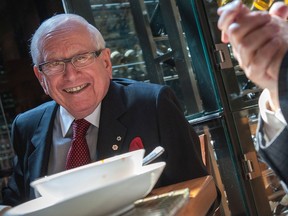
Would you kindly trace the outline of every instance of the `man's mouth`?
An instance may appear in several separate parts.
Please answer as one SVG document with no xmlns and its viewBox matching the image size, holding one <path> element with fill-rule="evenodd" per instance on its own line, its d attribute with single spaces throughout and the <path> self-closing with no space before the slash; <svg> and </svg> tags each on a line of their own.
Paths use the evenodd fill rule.
<svg viewBox="0 0 288 216">
<path fill-rule="evenodd" d="M 78 93 L 79 92 L 88 86 L 87 82 L 86 84 L 85 84 L 71 88 L 67 88 L 63 90 L 68 93 L 73 93 L 71 94 L 75 93 Z"/>
</svg>

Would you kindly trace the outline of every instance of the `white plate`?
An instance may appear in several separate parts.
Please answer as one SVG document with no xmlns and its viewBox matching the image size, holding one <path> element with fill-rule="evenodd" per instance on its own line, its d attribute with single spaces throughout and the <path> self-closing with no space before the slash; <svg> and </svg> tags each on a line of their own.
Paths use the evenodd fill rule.
<svg viewBox="0 0 288 216">
<path fill-rule="evenodd" d="M 80 193 L 84 193 L 91 190 L 91 188 L 95 189 L 120 180 L 128 177 L 135 174 L 142 167 L 142 163 L 145 150 L 141 149 L 139 150 L 130 152 L 112 157 L 103 160 L 62 172 L 49 176 L 39 179 L 31 183 L 31 185 L 35 190 L 36 197 L 43 196 L 47 197 L 51 197 L 54 201 L 56 199 L 59 200 L 66 199 Z"/>
<path fill-rule="evenodd" d="M 160 176 L 165 166 L 165 161 L 156 163 L 141 167 L 136 174 L 105 186 L 91 189 L 91 190 L 73 197 L 61 200 L 51 199 L 51 197 L 41 197 L 17 206 L 7 211 L 3 216 L 18 216 L 22 215 L 29 216 L 48 216 L 55 215 L 84 216 L 92 216 L 113 215 L 122 210 L 131 207 L 135 201 L 146 196 L 153 188 Z"/>
</svg>

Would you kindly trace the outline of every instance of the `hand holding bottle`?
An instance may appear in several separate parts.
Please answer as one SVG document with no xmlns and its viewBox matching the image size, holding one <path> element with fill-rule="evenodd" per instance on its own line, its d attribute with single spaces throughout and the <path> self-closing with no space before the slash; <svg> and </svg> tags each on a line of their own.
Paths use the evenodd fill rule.
<svg viewBox="0 0 288 216">
<path fill-rule="evenodd" d="M 276 109 L 278 106 L 278 78 L 279 68 L 284 55 L 288 48 L 288 25 L 286 21 L 288 11 L 288 7 L 281 2 L 277 2 L 273 4 L 270 10 L 270 14 L 265 11 L 252 11 L 240 1 L 235 1 L 231 3 L 219 8 L 218 13 L 220 16 L 218 22 L 218 27 L 222 32 L 222 41 L 226 43 L 231 43 L 234 55 L 245 72 L 248 78 L 258 85 L 263 88 L 268 88 L 272 96 Z"/>
</svg>

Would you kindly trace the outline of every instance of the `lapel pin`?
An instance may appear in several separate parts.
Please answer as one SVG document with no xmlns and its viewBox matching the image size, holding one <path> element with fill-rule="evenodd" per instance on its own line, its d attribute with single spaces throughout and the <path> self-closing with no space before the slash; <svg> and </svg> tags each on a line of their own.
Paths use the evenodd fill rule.
<svg viewBox="0 0 288 216">
<path fill-rule="evenodd" d="M 122 139 L 122 137 L 121 136 L 117 136 L 116 140 L 119 141 L 123 140 Z"/>
<path fill-rule="evenodd" d="M 118 145 L 114 144 L 113 146 L 112 144 L 112 148 L 114 151 L 118 150 Z"/>
</svg>

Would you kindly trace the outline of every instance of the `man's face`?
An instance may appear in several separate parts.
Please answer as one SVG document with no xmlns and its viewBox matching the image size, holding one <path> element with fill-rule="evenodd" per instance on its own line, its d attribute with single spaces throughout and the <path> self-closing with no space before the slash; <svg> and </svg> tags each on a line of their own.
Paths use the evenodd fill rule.
<svg viewBox="0 0 288 216">
<path fill-rule="evenodd" d="M 112 75 L 112 68 L 110 58 L 110 49 L 104 49 L 99 57 L 96 57 L 95 61 L 90 65 L 77 69 L 70 62 L 66 63 L 65 71 L 62 73 L 48 76 L 40 72 L 36 66 L 34 66 L 34 72 L 46 94 L 47 94 L 59 104 L 62 106 L 77 119 L 83 118 L 92 113 L 102 100 L 107 93 Z M 53 31 L 45 37 L 43 47 L 42 62 L 52 61 L 70 58 L 77 55 L 93 51 L 96 51 L 95 44 L 91 38 L 89 32 L 83 27 L 79 25 L 75 29 L 75 25 L 68 24 L 64 28 Z"/>
</svg>

